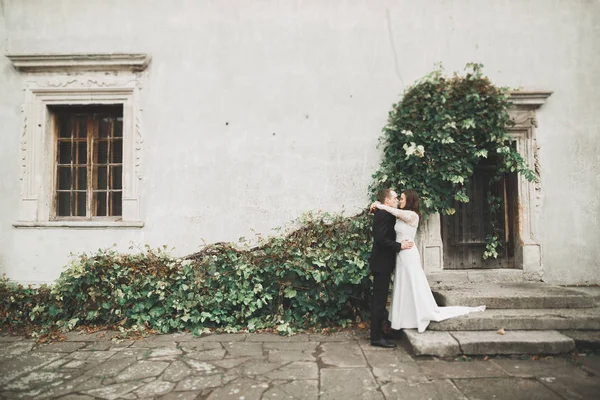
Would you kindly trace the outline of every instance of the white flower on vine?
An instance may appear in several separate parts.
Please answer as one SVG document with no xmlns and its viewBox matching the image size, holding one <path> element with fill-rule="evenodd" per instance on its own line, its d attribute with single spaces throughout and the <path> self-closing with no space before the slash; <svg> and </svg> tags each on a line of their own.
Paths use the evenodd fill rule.
<svg viewBox="0 0 600 400">
<path fill-rule="evenodd" d="M 415 153 L 416 149 L 416 144 L 413 142 L 412 141 L 410 146 L 408 146 L 408 144 L 403 144 L 403 148 L 405 151 L 406 156 L 409 157 Z"/>
<path fill-rule="evenodd" d="M 407 136 L 413 136 L 413 135 L 412 131 L 408 130 L 402 130 L 401 133 Z"/>
<path fill-rule="evenodd" d="M 407 157 L 407 158 L 414 154 L 415 155 L 419 157 L 423 157 L 424 155 L 425 149 L 424 151 L 424 146 L 420 145 L 417 146 L 415 142 L 411 142 L 410 145 L 406 144 L 403 145 L 403 148 Z"/>
</svg>

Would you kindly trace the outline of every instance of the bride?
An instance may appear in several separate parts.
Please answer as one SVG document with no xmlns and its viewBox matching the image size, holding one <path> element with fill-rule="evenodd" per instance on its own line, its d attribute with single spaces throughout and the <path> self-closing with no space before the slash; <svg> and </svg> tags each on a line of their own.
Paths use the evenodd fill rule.
<svg viewBox="0 0 600 400">
<path fill-rule="evenodd" d="M 453 306 L 439 307 L 436 303 L 421 265 L 420 255 L 416 245 L 412 249 L 400 251 L 397 256 L 391 305 L 389 316 L 392 329 L 417 328 L 419 333 L 424 332 L 431 321 L 440 321 L 477 311 L 484 311 L 486 306 L 472 307 Z M 371 206 L 391 213 L 396 217 L 397 221 L 394 228 L 396 232 L 396 241 L 408 240 L 414 241 L 420 217 L 420 211 L 418 194 L 413 190 L 406 190 L 401 195 L 398 209 L 376 202 Z"/>
</svg>

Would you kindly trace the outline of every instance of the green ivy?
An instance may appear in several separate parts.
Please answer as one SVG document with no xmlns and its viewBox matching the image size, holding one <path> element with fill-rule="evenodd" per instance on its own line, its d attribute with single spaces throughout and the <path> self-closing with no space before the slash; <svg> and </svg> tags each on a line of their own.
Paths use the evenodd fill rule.
<svg viewBox="0 0 600 400">
<path fill-rule="evenodd" d="M 231 332 L 241 330 L 253 331 L 270 328 L 286 334 L 296 330 L 345 326 L 365 319 L 370 299 L 369 269 L 366 261 L 370 250 L 370 218 L 366 212 L 350 218 L 323 213 L 305 215 L 295 222 L 300 227 L 285 235 L 268 239 L 253 247 L 238 248 L 228 243 L 217 243 L 206 247 L 200 252 L 184 258 L 175 258 L 165 249 L 146 248 L 134 254 L 120 253 L 113 249 L 102 249 L 92 254 L 82 254 L 73 258 L 52 288 L 25 288 L 5 280 L 0 281 L 0 326 L 5 328 L 26 327 L 43 332 L 72 329 L 77 326 L 112 325 L 125 330 L 142 331 L 151 329 L 158 332 L 189 331 L 199 334 L 211 329 L 219 329 Z"/>
<path fill-rule="evenodd" d="M 536 175 L 526 164 L 520 155 L 511 145 L 512 140 L 509 134 L 509 128 L 514 125 L 509 116 L 509 89 L 495 86 L 482 73 L 482 64 L 467 64 L 465 76 L 457 74 L 447 78 L 439 67 L 406 90 L 400 102 L 392 106 L 381 140 L 383 147 L 383 158 L 379 168 L 374 175 L 370 190 L 373 198 L 382 187 L 413 188 L 420 194 L 423 214 L 439 213 L 449 215 L 455 214 L 454 201 L 465 203 L 469 201 L 466 186 L 472 177 L 476 165 L 483 159 L 495 155 L 499 162 L 495 177 L 491 180 L 490 186 L 508 172 L 517 172 L 530 181 L 536 180 Z M 487 240 L 484 258 L 497 257 L 500 244 L 498 227 L 493 222 Z M 492 211 L 500 209 L 501 199 L 494 197 L 489 189 L 487 203 Z"/>
</svg>

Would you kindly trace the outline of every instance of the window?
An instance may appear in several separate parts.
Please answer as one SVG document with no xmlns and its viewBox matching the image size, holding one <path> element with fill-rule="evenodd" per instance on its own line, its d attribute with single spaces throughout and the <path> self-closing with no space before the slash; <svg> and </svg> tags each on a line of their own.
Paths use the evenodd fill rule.
<svg viewBox="0 0 600 400">
<path fill-rule="evenodd" d="M 122 215 L 123 169 L 123 105 L 89 105 L 87 106 L 57 106 L 49 107 L 52 116 L 56 142 L 54 206 L 53 210 L 57 219 L 74 218 L 118 217 Z"/>
<path fill-rule="evenodd" d="M 141 228 L 145 223 L 141 220 L 140 191 L 142 176 L 143 128 L 140 98 L 144 80 L 144 71 L 151 61 L 147 53 L 111 54 L 34 54 L 8 55 L 15 69 L 22 73 L 24 78 L 24 92 L 19 150 L 21 191 L 17 219 L 12 225 L 17 228 L 70 228 L 85 229 L 108 228 Z"/>
</svg>

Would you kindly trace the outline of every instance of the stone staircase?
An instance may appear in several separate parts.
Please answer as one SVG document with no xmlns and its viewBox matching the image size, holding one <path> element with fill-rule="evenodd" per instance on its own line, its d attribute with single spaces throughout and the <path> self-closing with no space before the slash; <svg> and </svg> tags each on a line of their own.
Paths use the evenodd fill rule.
<svg viewBox="0 0 600 400">
<path fill-rule="evenodd" d="M 403 330 L 416 355 L 455 356 L 460 354 L 477 355 L 514 354 L 556 354 L 569 352 L 582 345 L 596 347 L 600 342 L 600 287 L 563 287 L 541 283 L 521 282 L 519 283 L 469 283 L 431 286 L 438 305 L 444 306 L 456 305 L 471 306 L 486 305 L 486 311 L 474 313 L 440 322 L 432 322 L 424 333 L 419 334 L 414 330 Z"/>
</svg>

